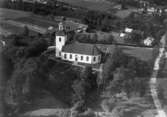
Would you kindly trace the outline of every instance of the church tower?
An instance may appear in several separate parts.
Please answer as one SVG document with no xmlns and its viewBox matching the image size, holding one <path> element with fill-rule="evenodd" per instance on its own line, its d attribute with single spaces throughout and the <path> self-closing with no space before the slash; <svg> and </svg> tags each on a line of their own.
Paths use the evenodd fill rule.
<svg viewBox="0 0 167 117">
<path fill-rule="evenodd" d="M 59 31 L 64 30 L 63 22 L 60 22 L 58 25 L 58 27 Z"/>
<path fill-rule="evenodd" d="M 59 23 L 59 30 L 56 34 L 55 38 L 56 52 L 56 57 L 61 57 L 61 53 L 62 49 L 65 44 L 67 40 L 67 36 L 64 30 L 63 25 L 62 23 Z"/>
</svg>

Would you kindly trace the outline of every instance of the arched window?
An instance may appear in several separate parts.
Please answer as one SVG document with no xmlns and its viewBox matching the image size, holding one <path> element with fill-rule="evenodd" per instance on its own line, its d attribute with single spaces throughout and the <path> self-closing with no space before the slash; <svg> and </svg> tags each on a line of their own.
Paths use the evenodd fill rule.
<svg viewBox="0 0 167 117">
<path fill-rule="evenodd" d="M 68 58 L 67 57 L 66 53 L 65 55 L 64 53 L 64 59 Z"/>
<path fill-rule="evenodd" d="M 59 38 L 59 42 L 61 42 L 61 38 Z"/>
<path fill-rule="evenodd" d="M 61 52 L 59 52 L 59 56 L 61 56 Z"/>
<path fill-rule="evenodd" d="M 72 59 L 72 54 L 70 54 L 70 59 Z"/>
<path fill-rule="evenodd" d="M 89 56 L 87 56 L 86 59 L 86 61 L 89 61 Z"/>
<path fill-rule="evenodd" d="M 93 61 L 96 62 L 96 57 L 93 57 Z"/>
<path fill-rule="evenodd" d="M 81 60 L 83 60 L 83 56 L 81 56 Z"/>
</svg>

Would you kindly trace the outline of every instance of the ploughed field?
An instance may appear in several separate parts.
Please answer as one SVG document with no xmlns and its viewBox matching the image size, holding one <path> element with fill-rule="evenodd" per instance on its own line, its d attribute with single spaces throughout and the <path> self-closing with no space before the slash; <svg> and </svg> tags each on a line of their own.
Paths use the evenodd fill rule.
<svg viewBox="0 0 167 117">
<path fill-rule="evenodd" d="M 16 10 L 1 8 L 0 9 L 0 17 L 1 25 L 0 23 L 1 29 L 1 33 L 5 35 L 13 33 L 11 34 L 17 34 L 21 32 L 23 30 L 24 26 L 28 26 L 28 27 L 30 30 L 30 32 L 42 33 L 42 34 L 46 32 L 47 32 L 48 28 L 52 26 L 53 27 L 57 27 L 57 23 L 59 22 L 53 21 L 47 20 L 47 19 L 41 16 L 38 16 L 33 14 L 29 12 L 20 11 Z"/>
</svg>

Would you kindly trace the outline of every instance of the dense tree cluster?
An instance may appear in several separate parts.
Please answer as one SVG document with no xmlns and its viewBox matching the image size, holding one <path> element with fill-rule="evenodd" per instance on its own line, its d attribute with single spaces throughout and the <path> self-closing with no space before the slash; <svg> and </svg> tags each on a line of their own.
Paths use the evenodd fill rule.
<svg viewBox="0 0 167 117">
<path fill-rule="evenodd" d="M 94 93 L 98 91 L 97 84 L 96 74 L 93 74 L 92 68 L 87 67 L 79 72 L 79 75 L 72 70 L 70 66 L 55 62 L 51 62 L 46 56 L 40 55 L 48 48 L 48 43 L 41 35 L 35 36 L 29 36 L 29 31 L 27 27 L 25 27 L 23 33 L 20 35 L 14 35 L 10 37 L 11 39 L 10 43 L 4 48 L 2 53 L 4 58 L 8 60 L 13 69 L 11 76 L 6 75 L 7 77 L 7 84 L 5 98 L 8 105 L 8 111 L 11 111 L 17 113 L 22 110 L 22 106 L 26 104 L 31 102 L 32 97 L 40 90 L 46 90 L 52 93 L 55 97 L 60 99 L 75 110 L 82 113 L 86 110 L 92 97 L 95 98 Z M 50 14 L 51 16 L 58 15 L 62 15 L 82 18 L 84 22 L 89 25 L 89 31 L 92 31 L 94 29 L 105 31 L 110 31 L 116 28 L 119 29 L 127 27 L 135 28 L 133 29 L 137 30 L 141 30 L 150 35 L 156 38 L 156 43 L 160 42 L 158 40 L 164 32 L 164 27 L 158 27 L 163 24 L 164 17 L 153 17 L 146 21 L 143 20 L 143 16 L 132 14 L 121 22 L 117 18 L 107 14 L 99 12 L 91 11 L 86 12 L 81 10 L 75 11 L 71 8 L 64 8 L 62 3 L 58 7 L 56 2 L 51 0 L 48 4 L 44 6 L 40 4 L 36 3 L 34 5 L 20 2 L 16 4 L 9 2 L 9 1 L 5 3 L 6 7 L 11 8 L 20 9 L 28 11 L 32 11 L 38 14 L 46 15 Z M 147 79 L 150 75 L 152 66 L 147 62 L 141 61 L 136 58 L 128 56 L 123 53 L 121 49 L 116 48 L 114 53 L 110 55 L 105 56 L 106 60 L 104 64 L 104 68 L 102 76 L 105 84 L 103 94 L 110 99 L 115 94 L 124 92 L 127 95 L 124 97 L 141 96 L 146 95 L 147 83 Z M 112 35 L 107 41 L 107 39 L 102 40 L 98 40 L 96 33 L 93 37 L 79 35 L 75 35 L 74 39 L 75 38 L 80 41 L 83 42 L 83 41 L 91 43 L 113 43 L 113 39 Z M 133 33 L 130 39 L 125 40 L 131 43 L 139 43 L 141 38 L 145 39 L 146 35 L 144 33 L 143 35 L 137 33 Z M 126 7 L 122 0 L 121 4 L 124 8 Z M 115 22 L 112 25 L 111 20 Z M 69 38 L 72 38 L 74 34 L 70 34 L 73 35 Z"/>
<path fill-rule="evenodd" d="M 165 27 L 165 22 L 166 16 L 156 16 L 158 15 L 152 16 L 148 16 L 141 14 L 133 13 L 128 17 L 126 18 L 120 23 L 121 27 L 125 27 L 132 28 L 134 30 L 131 35 L 127 38 L 125 40 L 126 42 L 135 44 L 139 45 L 143 44 L 141 42 L 148 37 L 152 37 L 156 40 L 153 41 L 153 46 L 158 45 L 159 42 L 161 37 L 165 32 L 166 26 Z"/>
<path fill-rule="evenodd" d="M 163 5 L 167 4 L 167 1 L 165 0 L 148 0 L 148 1 L 157 5 Z"/>
<path fill-rule="evenodd" d="M 66 65 L 62 63 L 52 61 L 47 58 L 49 57 L 42 54 L 46 49 L 48 45 L 46 40 L 41 37 L 43 36 L 37 37 L 24 36 L 28 33 L 24 33 L 21 35 L 14 35 L 10 37 L 11 41 L 3 50 L 3 57 L 10 61 L 11 66 L 13 66 L 13 71 L 11 75 L 7 80 L 5 100 L 8 105 L 8 109 L 9 113 L 12 112 L 18 113 L 23 110 L 22 106 L 26 107 L 27 103 L 31 103 L 32 99 L 37 97 L 34 95 L 38 95 L 39 91 L 43 90 L 47 90 L 57 98 L 68 105 L 70 108 L 72 105 L 74 110 L 80 113 L 87 111 L 88 106 L 99 96 L 98 92 L 97 79 L 97 74 L 93 72 L 91 67 L 86 67 L 85 69 L 77 70 L 80 71 L 76 73 L 75 70 L 70 67 L 70 65 Z M 142 96 L 145 94 L 145 90 L 147 81 L 146 77 L 150 75 L 151 68 L 150 64 L 139 60 L 136 58 L 130 57 L 124 54 L 121 50 L 116 47 L 115 51 L 112 55 L 106 56 L 106 60 L 104 64 L 104 69 L 103 76 L 106 82 L 106 87 L 103 93 L 112 95 L 123 91 L 127 93 L 128 96 L 137 95 Z"/>
<path fill-rule="evenodd" d="M 96 44 L 94 43 L 99 44 L 97 43 L 104 44 L 112 44 L 114 39 L 114 37 L 109 33 L 110 34 L 106 33 L 84 33 L 86 34 L 82 33 L 84 34 L 75 34 L 73 38 L 75 38 L 73 39 L 82 43 L 91 43 Z"/>
<path fill-rule="evenodd" d="M 110 91 L 114 93 L 124 91 L 129 95 L 130 93 L 134 93 L 138 92 L 139 94 L 143 96 L 146 93 L 144 92 L 143 92 L 147 86 L 145 83 L 147 83 L 147 81 L 145 78 L 149 77 L 151 72 L 151 67 L 152 69 L 151 63 L 144 62 L 135 58 L 127 56 L 123 53 L 122 52 L 121 50 L 117 49 L 112 56 L 109 56 L 105 63 L 104 67 L 104 71 L 103 76 L 106 81 L 111 81 L 111 83 L 107 85 L 111 88 Z M 139 89 L 139 86 L 143 86 L 141 87 Z M 137 86 L 136 88 L 133 86 Z M 132 88 L 133 87 L 135 88 Z"/>
<path fill-rule="evenodd" d="M 90 29 L 96 29 L 104 31 L 108 32 L 106 31 L 111 31 L 112 27 L 111 19 L 112 21 L 116 19 L 117 18 L 111 15 L 99 12 L 93 11 L 88 11 L 83 20 L 86 24 L 88 24 Z"/>
<path fill-rule="evenodd" d="M 10 114 L 12 111 L 16 113 L 19 112 L 22 107 L 25 103 L 29 102 L 32 95 L 35 90 L 33 89 L 39 89 L 35 86 L 40 86 L 38 82 L 44 81 L 44 80 L 47 76 L 48 68 L 50 68 L 46 65 L 49 65 L 47 59 L 43 57 L 38 57 L 41 53 L 47 49 L 47 43 L 44 39 L 36 37 L 30 37 L 25 35 L 25 33 L 22 35 L 12 35 L 7 38 L 10 38 L 10 42 L 8 42 L 8 45 L 4 48 L 3 49 L 1 54 L 5 63 L 4 66 L 8 67 L 11 66 L 5 71 L 4 72 L 4 77 L 7 82 L 6 86 L 5 97 L 6 102 L 9 107 L 7 110 L 10 111 L 6 113 Z M 7 75 L 9 71 L 11 71 L 11 75 Z"/>
<path fill-rule="evenodd" d="M 11 75 L 6 75 L 5 80 L 6 78 L 7 82 L 5 89 L 5 97 L 4 95 L 6 106 L 6 110 L 9 117 L 15 115 L 27 109 L 25 108 L 32 103 L 34 99 L 39 98 L 40 93 L 44 90 L 49 92 L 58 99 L 59 99 L 63 102 L 69 106 L 73 106 L 76 103 L 81 103 L 80 106 L 76 106 L 76 110 L 83 112 L 87 107 L 83 108 L 88 99 L 87 100 L 87 95 L 89 95 L 91 91 L 96 89 L 96 75 L 93 75 L 90 66 L 77 74 L 73 70 L 70 66 L 62 63 L 58 63 L 49 59 L 47 55 L 42 54 L 47 48 L 47 41 L 41 37 L 36 37 L 24 36 L 28 33 L 22 33 L 24 34 L 10 36 L 10 41 L 6 47 L 2 51 L 2 55 L 5 60 L 9 62 L 9 66 L 13 67 Z M 9 68 L 8 70 L 5 72 L 9 72 Z"/>
<path fill-rule="evenodd" d="M 117 48 L 113 55 L 108 56 L 108 57 L 104 65 L 104 69 L 103 76 L 105 80 L 105 88 L 104 88 L 101 96 L 103 99 L 101 106 L 105 112 L 106 111 L 113 112 L 111 113 L 115 116 L 123 117 L 124 115 L 122 109 L 119 110 L 119 106 L 122 105 L 121 102 L 125 102 L 130 100 L 136 97 L 138 98 L 141 97 L 147 97 L 148 89 L 148 83 L 149 79 L 152 69 L 151 63 L 146 62 L 138 60 L 137 58 L 129 57 L 131 56 L 126 56 L 121 50 Z M 120 106 L 123 107 L 125 106 Z"/>
<path fill-rule="evenodd" d="M 75 110 L 79 111 L 80 112 L 84 112 L 86 108 L 87 108 L 85 104 L 87 104 L 87 102 L 89 99 L 89 95 L 91 95 L 91 92 L 97 88 L 96 81 L 96 77 L 93 73 L 92 75 L 92 69 L 91 67 L 87 67 L 85 68 L 80 72 L 79 77 L 78 79 L 74 80 L 72 87 L 74 92 L 73 94 L 72 103 L 74 104 Z"/>
<path fill-rule="evenodd" d="M 120 3 L 123 7 L 121 8 L 127 8 L 127 6 L 138 7 L 144 6 L 143 3 L 140 3 L 141 0 L 107 0 L 112 2 L 113 2 L 113 1 L 117 3 Z M 150 4 L 161 5 L 165 5 L 167 2 L 166 0 L 144 0 L 142 1 L 149 2 Z"/>
</svg>

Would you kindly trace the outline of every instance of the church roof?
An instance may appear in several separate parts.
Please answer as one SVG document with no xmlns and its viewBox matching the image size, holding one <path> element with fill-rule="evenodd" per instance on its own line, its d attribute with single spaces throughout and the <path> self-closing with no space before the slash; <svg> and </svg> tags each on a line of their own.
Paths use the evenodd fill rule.
<svg viewBox="0 0 167 117">
<path fill-rule="evenodd" d="M 65 46 L 64 46 L 62 51 L 64 52 L 71 53 L 81 54 L 88 55 L 100 55 L 101 53 L 97 47 L 93 44 L 89 44 L 83 43 L 75 42 L 70 44 L 69 44 Z"/>
<path fill-rule="evenodd" d="M 64 20 L 66 21 L 61 22 L 63 26 L 67 27 L 71 27 L 69 28 L 76 30 L 74 29 L 83 28 L 87 28 L 88 26 L 84 24 L 72 21 L 68 20 Z"/>
<path fill-rule="evenodd" d="M 56 35 L 61 36 L 65 36 L 66 34 L 66 32 L 62 30 L 61 31 L 57 31 L 56 34 Z"/>
</svg>

